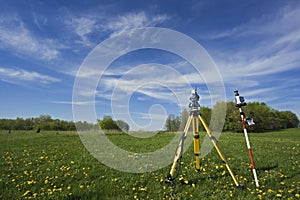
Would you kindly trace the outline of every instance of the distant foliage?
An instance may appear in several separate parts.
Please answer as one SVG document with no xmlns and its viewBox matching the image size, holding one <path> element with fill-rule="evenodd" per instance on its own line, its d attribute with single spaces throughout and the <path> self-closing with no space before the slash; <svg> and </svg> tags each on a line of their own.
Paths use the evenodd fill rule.
<svg viewBox="0 0 300 200">
<path fill-rule="evenodd" d="M 251 102 L 242 108 L 246 116 L 254 119 L 255 125 L 249 126 L 247 127 L 248 131 L 253 132 L 263 132 L 271 130 L 276 130 L 288 128 L 294 128 L 298 127 L 299 123 L 299 119 L 293 112 L 289 111 L 279 111 L 272 108 L 268 106 L 264 103 L 255 102 Z M 220 111 L 226 107 L 226 113 L 225 122 L 223 127 L 223 131 L 243 132 L 241 121 L 240 114 L 238 109 L 233 102 L 217 102 L 212 109 L 205 107 L 201 107 L 200 110 L 201 115 L 208 124 L 209 124 L 211 120 L 211 113 L 214 112 L 214 116 L 216 116 L 216 118 L 220 118 L 224 117 Z M 173 115 L 169 115 L 166 121 L 165 126 L 166 131 L 183 131 L 185 125 L 188 118 L 189 114 L 187 110 L 183 110 L 180 117 L 177 117 Z M 199 129 L 204 130 L 202 125 L 203 124 L 199 123 Z M 214 123 L 217 119 L 212 120 Z"/>
<path fill-rule="evenodd" d="M 39 117 L 35 118 L 29 118 L 25 119 L 21 118 L 11 119 L 0 119 L 0 130 L 44 130 L 63 131 L 72 131 L 76 130 L 76 128 L 74 122 L 70 122 L 62 120 L 56 119 L 52 119 L 50 115 L 40 115 Z"/>
<path fill-rule="evenodd" d="M 98 120 L 98 123 L 101 128 L 101 129 L 108 130 L 127 131 L 129 130 L 129 125 L 125 122 L 121 120 L 114 121 L 111 116 L 103 116 L 105 117 L 101 120 Z"/>
</svg>

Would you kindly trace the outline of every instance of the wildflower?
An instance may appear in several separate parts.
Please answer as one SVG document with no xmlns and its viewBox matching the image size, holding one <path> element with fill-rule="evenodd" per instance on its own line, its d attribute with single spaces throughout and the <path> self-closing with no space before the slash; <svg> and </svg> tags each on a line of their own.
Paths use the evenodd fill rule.
<svg viewBox="0 0 300 200">
<path fill-rule="evenodd" d="M 278 193 L 277 192 L 276 197 L 282 197 L 282 194 Z"/>
<path fill-rule="evenodd" d="M 224 170 L 221 175 L 224 176 L 226 173 L 226 171 Z"/>
<path fill-rule="evenodd" d="M 30 190 L 28 190 L 22 195 L 25 196 L 30 193 Z"/>
<path fill-rule="evenodd" d="M 272 189 L 268 189 L 268 193 L 273 193 L 273 190 Z"/>
<path fill-rule="evenodd" d="M 36 181 L 32 180 L 31 181 L 27 181 L 25 182 L 29 185 L 36 183 Z"/>
<path fill-rule="evenodd" d="M 295 194 L 295 197 L 299 198 L 300 196 L 300 194 L 296 193 L 298 194 Z"/>
<path fill-rule="evenodd" d="M 285 185 L 285 182 L 281 181 L 283 182 L 280 182 L 281 185 Z"/>
</svg>

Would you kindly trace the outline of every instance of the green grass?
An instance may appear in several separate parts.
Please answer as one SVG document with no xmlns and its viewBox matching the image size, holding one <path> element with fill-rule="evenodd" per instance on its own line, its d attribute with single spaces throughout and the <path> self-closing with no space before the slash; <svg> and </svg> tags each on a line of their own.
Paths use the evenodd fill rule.
<svg viewBox="0 0 300 200">
<path fill-rule="evenodd" d="M 29 199 L 33 198 L 42 199 L 173 199 L 225 199 L 229 198 L 238 199 L 296 199 L 300 197 L 300 129 L 290 129 L 281 131 L 258 134 L 250 134 L 250 141 L 261 188 L 255 188 L 246 145 L 243 134 L 223 133 L 219 139 L 219 146 L 229 163 L 239 182 L 245 185 L 245 190 L 240 190 L 236 188 L 229 174 L 215 150 L 211 151 L 205 158 L 201 159 L 201 172 L 195 172 L 194 167 L 193 144 L 183 156 L 181 172 L 175 183 L 175 187 L 166 187 L 164 180 L 169 172 L 170 166 L 156 171 L 140 174 L 125 173 L 107 167 L 94 158 L 83 146 L 79 137 L 76 132 L 43 132 L 39 134 L 28 131 L 12 131 L 10 135 L 7 131 L 0 131 L 0 199 Z M 148 139 L 134 138 L 124 134 L 109 134 L 110 140 L 117 145 L 126 150 L 137 152 L 155 151 L 168 143 L 174 136 L 170 134 L 158 134 Z"/>
</svg>

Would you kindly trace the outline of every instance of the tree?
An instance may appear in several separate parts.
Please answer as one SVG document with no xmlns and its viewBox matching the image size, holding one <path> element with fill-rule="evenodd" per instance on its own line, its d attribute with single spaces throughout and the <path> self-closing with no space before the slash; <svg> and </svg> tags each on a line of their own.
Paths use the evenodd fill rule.
<svg viewBox="0 0 300 200">
<path fill-rule="evenodd" d="M 98 120 L 99 126 L 102 128 L 100 129 L 109 130 L 115 130 L 122 131 L 120 130 L 127 131 L 128 131 L 130 127 L 129 126 L 127 123 L 121 120 L 114 121 L 112 118 L 113 117 L 108 116 L 104 116 L 102 120 Z"/>
<path fill-rule="evenodd" d="M 189 112 L 185 109 L 183 109 L 181 113 L 180 121 L 180 125 L 178 130 L 180 131 L 184 131 L 184 129 L 186 125 L 187 121 L 189 117 Z"/>
<path fill-rule="evenodd" d="M 129 125 L 125 122 L 122 120 L 117 120 L 116 123 L 120 130 L 121 129 L 123 131 L 128 132 L 129 130 Z"/>
</svg>

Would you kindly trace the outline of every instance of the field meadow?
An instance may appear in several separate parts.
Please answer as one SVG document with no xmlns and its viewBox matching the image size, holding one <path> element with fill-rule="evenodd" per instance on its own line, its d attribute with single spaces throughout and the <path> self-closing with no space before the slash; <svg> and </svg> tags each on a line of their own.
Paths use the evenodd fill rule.
<svg viewBox="0 0 300 200">
<path fill-rule="evenodd" d="M 239 182 L 245 186 L 244 190 L 237 189 L 229 174 L 216 151 L 212 150 L 207 156 L 201 159 L 201 172 L 194 171 L 194 162 L 193 145 L 191 145 L 182 158 L 180 174 L 173 187 L 167 187 L 164 181 L 169 172 L 171 163 L 168 167 L 152 172 L 137 174 L 121 172 L 103 165 L 86 150 L 76 132 L 50 132 L 42 131 L 38 134 L 33 131 L 0 131 L 0 199 L 141 199 L 300 199 L 300 129 L 287 129 L 282 131 L 263 133 L 250 133 L 249 136 L 260 185 L 260 189 L 255 187 L 244 136 L 243 134 L 231 133 L 222 133 L 218 143 L 221 150 L 227 159 Z M 170 141 L 175 135 L 164 133 L 157 134 L 153 137 L 144 139 L 131 137 L 125 134 L 111 133 L 107 135 L 115 144 L 124 149 L 136 152 L 154 151 L 162 147 Z M 202 139 L 205 133 L 201 133 Z M 192 137 L 191 133 L 188 137 Z"/>
</svg>

